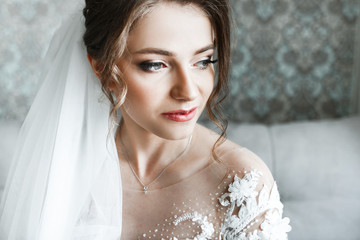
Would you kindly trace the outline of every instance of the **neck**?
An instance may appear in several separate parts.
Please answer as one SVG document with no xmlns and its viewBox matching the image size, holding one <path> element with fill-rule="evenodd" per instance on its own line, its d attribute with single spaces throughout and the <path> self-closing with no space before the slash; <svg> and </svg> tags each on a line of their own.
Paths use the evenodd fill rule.
<svg viewBox="0 0 360 240">
<path fill-rule="evenodd" d="M 123 121 L 116 135 L 116 140 L 119 151 L 124 161 L 128 160 L 139 178 L 146 184 L 152 181 L 163 169 L 176 160 L 182 159 L 181 158 L 177 159 L 179 155 L 188 150 L 187 146 L 189 142 L 189 137 L 178 140 L 168 140 L 160 137 L 143 129 L 132 128 Z"/>
</svg>

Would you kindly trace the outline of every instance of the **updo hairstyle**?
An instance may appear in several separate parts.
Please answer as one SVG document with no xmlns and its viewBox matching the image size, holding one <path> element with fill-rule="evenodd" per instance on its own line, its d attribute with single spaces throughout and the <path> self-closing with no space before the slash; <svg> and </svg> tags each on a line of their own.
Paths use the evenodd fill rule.
<svg viewBox="0 0 360 240">
<path fill-rule="evenodd" d="M 230 58 L 230 9 L 228 0 L 85 0 L 86 5 L 83 11 L 86 29 L 83 38 L 88 54 L 95 60 L 103 91 L 110 101 L 113 106 L 109 116 L 113 118 L 117 110 L 125 101 L 127 90 L 127 86 L 120 70 L 116 64 L 119 58 L 124 54 L 129 34 L 136 24 L 136 22 L 148 13 L 157 5 L 166 2 L 173 2 L 181 5 L 194 4 L 203 10 L 209 18 L 213 28 L 215 36 L 215 44 L 218 61 L 217 69 L 217 78 L 212 92 L 206 104 L 206 107 L 209 119 L 219 127 L 221 131 L 221 135 L 214 145 L 212 151 L 213 158 L 218 159 L 215 153 L 215 148 L 222 143 L 225 139 L 226 134 L 227 122 L 220 110 L 220 104 L 228 94 L 228 74 Z M 109 86 L 115 87 L 119 91 L 119 96 L 113 96 Z"/>
</svg>

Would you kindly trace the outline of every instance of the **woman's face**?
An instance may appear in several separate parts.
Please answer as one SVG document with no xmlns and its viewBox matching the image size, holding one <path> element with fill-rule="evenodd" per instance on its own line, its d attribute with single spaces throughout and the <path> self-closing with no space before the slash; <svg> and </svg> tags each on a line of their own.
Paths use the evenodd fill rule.
<svg viewBox="0 0 360 240">
<path fill-rule="evenodd" d="M 195 5 L 182 6 L 175 3 L 162 3 L 157 6 L 149 13 L 137 22 L 134 28 L 130 33 L 127 44 L 127 51 L 118 63 L 120 69 L 128 87 L 127 97 L 121 108 L 126 127 L 136 131 L 154 134 L 160 137 L 173 140 L 186 138 L 193 132 L 196 122 L 204 108 L 213 88 L 214 80 L 214 69 L 212 64 L 214 49 L 214 38 L 211 23 L 203 11 Z"/>
</svg>

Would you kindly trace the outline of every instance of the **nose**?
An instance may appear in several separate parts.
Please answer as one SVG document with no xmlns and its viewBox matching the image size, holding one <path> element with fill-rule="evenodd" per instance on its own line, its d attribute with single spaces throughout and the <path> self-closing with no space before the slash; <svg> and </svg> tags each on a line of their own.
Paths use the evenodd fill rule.
<svg viewBox="0 0 360 240">
<path fill-rule="evenodd" d="M 174 72 L 174 84 L 171 90 L 171 95 L 174 99 L 178 100 L 187 101 L 191 101 L 197 98 L 199 94 L 199 91 L 198 86 L 194 80 L 191 76 L 190 69 L 180 67 L 175 71 Z"/>
</svg>

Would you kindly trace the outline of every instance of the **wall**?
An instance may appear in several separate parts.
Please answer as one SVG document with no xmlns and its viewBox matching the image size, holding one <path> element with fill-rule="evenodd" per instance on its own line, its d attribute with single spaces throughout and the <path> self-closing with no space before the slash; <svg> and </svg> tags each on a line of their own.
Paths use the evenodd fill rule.
<svg viewBox="0 0 360 240">
<path fill-rule="evenodd" d="M 77 5 L 74 0 L 64 0 L 60 1 L 50 0 L 1 0 L 0 15 L 0 109 L 0 119 L 15 120 L 22 121 L 27 113 L 39 86 L 39 80 L 41 72 L 41 61 L 45 54 L 53 34 L 60 25 L 63 18 L 69 15 Z"/>
<path fill-rule="evenodd" d="M 356 27 L 359 11 L 359 1 L 341 0 L 240 0 L 233 0 L 234 15 L 238 29 L 235 33 L 237 44 L 233 51 L 233 63 L 230 101 L 226 104 L 226 109 L 233 120 L 270 123 L 308 119 L 335 118 L 347 116 L 358 110 L 356 98 L 360 94 L 358 72 L 354 72 L 359 66 L 355 49 L 360 45 L 356 43 Z"/>
</svg>

